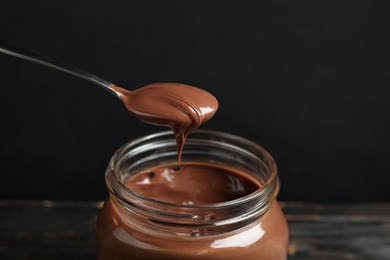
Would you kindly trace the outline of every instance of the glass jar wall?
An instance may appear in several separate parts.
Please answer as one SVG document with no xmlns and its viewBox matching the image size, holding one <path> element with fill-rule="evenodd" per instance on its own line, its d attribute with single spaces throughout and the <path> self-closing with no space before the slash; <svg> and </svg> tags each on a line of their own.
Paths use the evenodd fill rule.
<svg viewBox="0 0 390 260">
<path fill-rule="evenodd" d="M 106 174 L 106 183 L 110 194 L 98 216 L 96 230 L 96 245 L 97 259 L 249 259 L 279 260 L 287 259 L 288 227 L 282 211 L 276 199 L 280 188 L 276 165 L 271 155 L 263 148 L 247 139 L 227 133 L 207 130 L 197 130 L 189 135 L 184 148 L 180 165 L 177 164 L 177 149 L 174 136 L 171 131 L 160 132 L 139 138 L 124 145 L 111 158 Z"/>
</svg>

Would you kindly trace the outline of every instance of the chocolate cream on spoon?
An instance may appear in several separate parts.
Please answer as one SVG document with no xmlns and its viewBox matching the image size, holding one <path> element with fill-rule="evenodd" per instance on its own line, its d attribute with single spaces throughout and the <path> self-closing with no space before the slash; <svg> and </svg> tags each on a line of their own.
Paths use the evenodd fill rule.
<svg viewBox="0 0 390 260">
<path fill-rule="evenodd" d="M 132 91 L 130 91 L 119 87 L 113 84 L 109 87 L 119 94 L 119 97 L 125 106 L 130 112 L 135 117 L 142 121 L 150 124 L 167 126 L 172 129 L 175 135 L 178 149 L 178 162 L 180 163 L 181 154 L 184 146 L 185 140 L 189 133 L 195 130 L 202 124 L 209 120 L 215 113 L 218 108 L 218 102 L 216 98 L 205 90 L 184 84 L 174 83 L 154 83 Z"/>
</svg>

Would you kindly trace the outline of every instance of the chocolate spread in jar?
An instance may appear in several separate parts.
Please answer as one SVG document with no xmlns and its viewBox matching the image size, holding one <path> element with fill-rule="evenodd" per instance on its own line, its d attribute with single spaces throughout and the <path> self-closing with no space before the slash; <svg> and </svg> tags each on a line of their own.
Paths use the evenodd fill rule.
<svg viewBox="0 0 390 260">
<path fill-rule="evenodd" d="M 215 113 L 218 108 L 218 102 L 216 98 L 205 90 L 184 84 L 174 83 L 154 83 L 138 89 L 131 91 L 121 88 L 115 85 L 111 84 L 110 88 L 119 93 L 122 101 L 130 113 L 142 121 L 151 124 L 169 126 L 175 134 L 178 148 L 178 161 L 180 164 L 180 159 L 185 140 L 189 133 L 197 129 L 202 124 L 209 120 Z"/>
<path fill-rule="evenodd" d="M 97 224 L 97 239 L 98 243 L 97 260 L 108 259 L 112 260 L 123 259 L 131 259 L 138 260 L 142 259 L 199 260 L 239 259 L 254 260 L 285 260 L 287 256 L 288 233 L 286 220 L 276 200 L 274 201 L 266 213 L 259 221 L 248 227 L 237 231 L 215 236 L 203 235 L 195 237 L 160 236 L 150 231 L 144 230 L 140 224 L 131 220 L 128 216 L 129 212 L 118 204 L 112 197 L 104 205 Z M 125 186 L 140 195 L 169 203 L 185 205 L 198 205 L 223 202 L 241 198 L 261 188 L 260 184 L 246 173 L 226 167 L 206 163 L 194 162 L 184 162 L 179 169 L 176 164 L 161 165 L 138 173 L 124 181 Z"/>
</svg>

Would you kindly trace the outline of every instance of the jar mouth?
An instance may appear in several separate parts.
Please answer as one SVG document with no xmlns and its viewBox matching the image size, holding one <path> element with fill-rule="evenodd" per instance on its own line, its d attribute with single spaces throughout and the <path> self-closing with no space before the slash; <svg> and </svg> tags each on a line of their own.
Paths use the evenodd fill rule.
<svg viewBox="0 0 390 260">
<path fill-rule="evenodd" d="M 257 180 L 260 184 L 258 189 L 244 196 L 231 200 L 215 203 L 182 205 L 158 200 L 141 195 L 126 187 L 124 181 L 124 172 L 120 168 L 121 164 L 130 158 L 134 157 L 132 163 L 137 166 L 147 162 L 147 160 L 153 160 L 156 155 L 152 153 L 148 155 L 148 159 L 146 160 L 141 156 L 145 150 L 151 151 L 157 149 L 163 149 L 167 145 L 176 147 L 176 143 L 174 133 L 170 130 L 162 131 L 142 136 L 131 141 L 125 144 L 118 149 L 110 159 L 108 168 L 106 174 L 106 183 L 109 190 L 120 202 L 125 204 L 129 201 L 137 201 L 141 204 L 156 205 L 165 209 L 171 208 L 173 212 L 177 212 L 174 208 L 179 208 L 185 212 L 195 209 L 202 209 L 229 208 L 244 204 L 253 201 L 263 201 L 262 205 L 274 200 L 277 197 L 280 185 L 275 161 L 268 151 L 259 145 L 245 138 L 232 134 L 220 131 L 203 129 L 199 129 L 189 134 L 183 149 L 182 162 L 186 162 L 187 151 L 187 147 L 196 146 L 203 143 L 212 146 L 217 145 L 225 150 L 233 150 L 240 153 L 244 156 L 248 157 L 251 162 L 257 160 L 262 162 L 258 166 L 263 168 L 258 176 Z M 177 150 L 172 150 L 165 153 L 172 158 L 176 158 Z M 260 170 L 258 169 L 253 169 L 253 171 Z"/>
</svg>

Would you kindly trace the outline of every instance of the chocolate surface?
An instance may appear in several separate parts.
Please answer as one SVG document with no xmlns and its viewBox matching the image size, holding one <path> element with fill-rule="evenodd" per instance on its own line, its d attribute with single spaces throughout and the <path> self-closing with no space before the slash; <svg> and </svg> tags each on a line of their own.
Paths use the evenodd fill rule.
<svg viewBox="0 0 390 260">
<path fill-rule="evenodd" d="M 130 178 L 126 181 L 126 186 L 133 191 L 143 196 L 157 200 L 175 204 L 188 205 L 196 205 L 218 203 L 233 200 L 247 195 L 257 190 L 260 186 L 250 179 L 237 171 L 233 171 L 225 167 L 210 164 L 192 163 L 187 162 L 177 167 L 177 164 L 167 165 L 160 166 L 143 171 Z"/>
<path fill-rule="evenodd" d="M 184 84 L 174 83 L 154 83 L 138 89 L 131 91 L 121 88 L 112 84 L 110 88 L 121 94 L 121 100 L 130 113 L 142 121 L 150 124 L 168 126 L 174 131 L 178 147 L 178 158 L 179 164 L 184 143 L 188 134 L 210 119 L 215 113 L 218 108 L 218 102 L 216 98 L 205 90 Z"/>
</svg>

